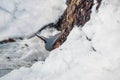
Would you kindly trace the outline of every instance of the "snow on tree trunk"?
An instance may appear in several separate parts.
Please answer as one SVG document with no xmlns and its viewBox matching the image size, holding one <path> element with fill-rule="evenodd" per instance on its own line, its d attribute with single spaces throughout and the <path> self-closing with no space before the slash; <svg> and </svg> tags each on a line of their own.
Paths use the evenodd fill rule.
<svg viewBox="0 0 120 80">
<path fill-rule="evenodd" d="M 94 0 L 67 0 L 66 5 L 67 3 L 67 7 L 64 13 L 57 23 L 56 28 L 61 31 L 60 37 L 57 39 L 53 46 L 53 50 L 54 49 L 58 47 L 64 43 L 64 42 L 67 38 L 67 36 L 68 36 L 70 32 L 76 24 L 76 26 L 80 26 L 83 27 L 86 22 L 90 20 L 90 18 L 91 10 L 94 4 Z M 100 5 L 102 0 L 97 0 L 98 4 L 96 8 L 97 11 Z"/>
</svg>

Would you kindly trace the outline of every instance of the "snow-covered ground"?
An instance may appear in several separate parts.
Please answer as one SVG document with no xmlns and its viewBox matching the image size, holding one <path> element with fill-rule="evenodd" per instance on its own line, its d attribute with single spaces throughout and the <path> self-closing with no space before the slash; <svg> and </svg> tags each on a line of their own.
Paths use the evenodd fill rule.
<svg viewBox="0 0 120 80">
<path fill-rule="evenodd" d="M 34 33 L 42 27 L 47 24 L 51 23 L 55 23 L 58 18 L 62 15 L 65 8 L 66 8 L 65 1 L 66 0 L 0 0 L 0 16 L 1 14 L 0 19 L 0 40 L 1 40 L 12 37 L 22 37 L 20 36 L 24 37 Z"/>
<path fill-rule="evenodd" d="M 26 37 L 31 36 L 29 35 L 33 34 L 43 27 L 43 26 L 48 24 L 51 23 L 55 23 L 58 19 L 63 13 L 66 7 L 65 2 L 65 0 L 0 0 L 0 37 L 0 41 L 10 38 L 20 37 L 25 38 L 24 40 L 12 43 L 2 44 L 0 44 L 0 77 L 4 75 L 8 72 L 14 69 L 19 68 L 22 66 L 26 66 L 29 67 L 35 62 L 40 60 L 44 61 L 45 59 L 49 54 L 49 52 L 45 50 L 45 45 L 43 41 L 36 37 L 30 38 L 31 39 L 26 39 Z M 54 29 L 48 30 L 50 29 L 47 29 L 40 33 L 41 35 L 46 37 L 55 35 L 57 33 Z"/>
<path fill-rule="evenodd" d="M 31 68 L 27 68 L 23 67 L 17 70 L 15 70 L 0 79 L 1 80 L 49 80 L 120 80 L 120 32 L 120 0 L 103 0 L 103 1 L 98 13 L 96 12 L 95 11 L 95 6 L 94 6 L 90 21 L 82 28 L 79 28 L 75 26 L 73 30 L 71 32 L 66 41 L 63 45 L 56 49 L 51 52 L 50 53 L 49 57 L 44 61 L 46 62 L 40 61 L 34 64 Z M 90 41 L 85 37 L 87 37 L 92 40 Z M 48 1 L 50 0 L 46 0 L 44 1 Z"/>
<path fill-rule="evenodd" d="M 47 44 L 46 42 L 46 44 L 39 38 L 36 36 L 33 37 L 29 39 L 25 39 L 20 41 L 14 42 L 12 43 L 0 44 L 0 77 L 15 69 L 18 69 L 23 66 L 29 67 L 33 66 L 31 65 L 38 61 L 45 61 L 45 60 L 48 56 L 50 52 L 45 49 L 47 49 L 51 48 L 50 43 L 52 46 L 52 41 L 53 43 L 55 39 L 56 39 L 54 35 L 59 33 L 58 32 L 56 29 L 52 28 L 48 28 L 44 30 L 38 35 L 41 35 L 45 37 L 46 39 Z M 53 36 L 54 37 L 49 37 L 49 36 Z"/>
</svg>

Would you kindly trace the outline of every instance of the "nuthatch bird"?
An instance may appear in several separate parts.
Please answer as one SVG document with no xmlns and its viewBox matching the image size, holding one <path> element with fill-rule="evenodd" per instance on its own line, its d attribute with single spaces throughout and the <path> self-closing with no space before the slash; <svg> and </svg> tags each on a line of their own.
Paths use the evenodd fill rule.
<svg viewBox="0 0 120 80">
<path fill-rule="evenodd" d="M 49 38 L 44 37 L 42 36 L 38 36 L 40 35 L 36 34 L 37 37 L 44 41 L 46 50 L 51 51 L 53 48 L 54 43 L 55 43 L 58 38 L 60 34 L 59 33 Z"/>
</svg>

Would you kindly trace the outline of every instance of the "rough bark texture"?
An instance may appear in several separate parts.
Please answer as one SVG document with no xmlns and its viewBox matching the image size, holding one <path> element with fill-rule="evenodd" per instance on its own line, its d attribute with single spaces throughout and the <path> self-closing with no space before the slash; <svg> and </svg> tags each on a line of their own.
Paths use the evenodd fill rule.
<svg viewBox="0 0 120 80">
<path fill-rule="evenodd" d="M 78 26 L 82 26 L 80 27 L 84 26 L 84 25 L 88 20 L 89 22 L 91 11 L 91 10 L 94 4 L 94 0 L 67 0 L 67 4 L 66 2 L 67 6 L 68 6 L 63 15 L 59 20 L 57 24 L 57 27 L 56 28 L 61 31 L 60 37 L 58 38 L 53 47 L 53 49 L 54 49 L 60 46 L 67 38 L 67 37 L 74 26 L 74 25 Z"/>
<path fill-rule="evenodd" d="M 79 26 L 83 27 L 86 22 L 90 20 L 90 18 L 91 10 L 94 4 L 94 0 L 67 0 L 66 5 L 67 3 L 67 7 L 68 6 L 63 15 L 59 20 L 56 26 L 57 29 L 61 31 L 60 37 L 58 38 L 53 46 L 53 50 L 54 49 L 58 47 L 63 43 L 64 43 L 64 42 L 67 38 L 67 37 L 72 29 L 75 25 L 78 26 Z M 97 5 L 96 9 L 98 12 L 99 6 L 100 8 L 101 2 L 102 0 L 97 0 L 98 5 Z"/>
</svg>

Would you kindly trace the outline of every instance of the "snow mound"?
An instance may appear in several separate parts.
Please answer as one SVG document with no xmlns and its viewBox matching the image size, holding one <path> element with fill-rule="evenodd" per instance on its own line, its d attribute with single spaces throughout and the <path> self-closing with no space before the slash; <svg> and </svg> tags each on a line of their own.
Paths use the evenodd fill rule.
<svg viewBox="0 0 120 80">
<path fill-rule="evenodd" d="M 27 80 L 25 79 L 32 80 L 119 80 L 120 78 L 120 35 L 119 37 L 120 31 L 119 32 L 120 28 L 120 6 L 115 6 L 119 4 L 119 0 L 112 1 L 108 0 L 103 0 L 102 5 L 100 8 L 98 13 L 94 12 L 92 13 L 92 17 L 90 21 L 81 29 L 81 28 L 74 27 L 74 28 L 68 37 L 67 40 L 62 46 L 51 52 L 50 56 L 47 58 L 45 62 L 40 61 L 34 64 L 31 68 L 27 68 L 23 67 L 21 69 L 12 71 L 11 73 L 1 78 L 0 80 Z M 90 42 L 86 37 L 90 38 L 91 40 Z M 94 46 L 94 50 L 93 48 Z"/>
</svg>

